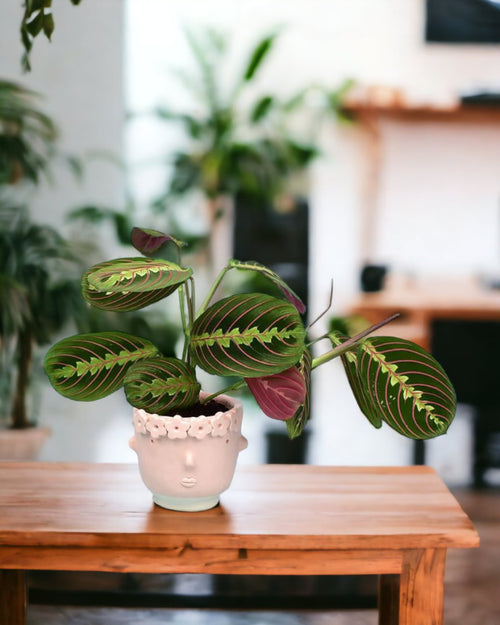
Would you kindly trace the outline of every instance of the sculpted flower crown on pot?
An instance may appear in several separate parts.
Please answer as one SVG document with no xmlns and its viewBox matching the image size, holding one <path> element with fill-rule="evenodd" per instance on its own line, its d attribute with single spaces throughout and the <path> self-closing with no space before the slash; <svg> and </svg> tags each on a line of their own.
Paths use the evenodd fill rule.
<svg viewBox="0 0 500 625">
<path fill-rule="evenodd" d="M 120 258 L 100 263 L 89 269 L 82 278 L 82 295 L 91 306 L 110 311 L 135 311 L 177 293 L 184 340 L 181 358 L 164 357 L 150 340 L 120 332 L 99 332 L 74 335 L 57 342 L 46 354 L 45 369 L 54 388 L 64 396 L 79 401 L 98 400 L 123 387 L 129 403 L 136 408 L 135 423 L 153 436 L 196 435 L 177 413 L 199 402 L 206 403 L 215 397 L 201 395 L 196 369 L 224 377 L 236 377 L 237 381 L 217 394 L 246 385 L 267 417 L 284 421 L 290 438 L 299 437 L 309 417 L 311 371 L 337 357 L 341 358 L 351 390 L 363 414 L 378 429 L 384 422 L 404 436 L 416 439 L 430 438 L 446 433 L 456 411 L 456 393 L 444 370 L 432 356 L 416 344 L 400 338 L 369 335 L 385 321 L 352 338 L 335 331 L 318 338 L 313 342 L 328 341 L 328 350 L 314 358 L 301 315 L 306 311 L 303 303 L 276 273 L 257 262 L 232 260 L 221 271 L 198 310 L 195 309 L 195 285 L 192 268 L 182 266 L 181 251 L 183 243 L 172 237 L 153 230 L 134 228 L 131 243 L 144 256 Z M 282 298 L 256 292 L 234 294 L 215 301 L 215 293 L 229 271 L 258 272 L 281 290 Z M 219 414 L 198 431 L 203 436 L 225 426 Z M 166 244 L 177 248 L 178 262 L 157 258 Z M 172 420 L 154 423 L 155 415 L 172 416 Z"/>
<path fill-rule="evenodd" d="M 167 438 L 172 439 L 185 439 L 189 437 L 201 440 L 207 436 L 222 437 L 229 431 L 239 432 L 241 427 L 241 417 L 228 411 L 219 411 L 213 415 L 207 416 L 202 415 L 188 418 L 179 415 L 171 416 L 161 416 L 157 414 L 152 415 L 141 409 L 134 409 L 134 426 L 137 433 L 149 435 L 153 439 Z"/>
</svg>

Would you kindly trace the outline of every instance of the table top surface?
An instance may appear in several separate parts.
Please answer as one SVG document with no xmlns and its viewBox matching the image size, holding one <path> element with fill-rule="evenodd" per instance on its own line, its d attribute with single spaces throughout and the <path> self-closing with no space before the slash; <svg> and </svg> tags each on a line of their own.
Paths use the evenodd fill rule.
<svg viewBox="0 0 500 625">
<path fill-rule="evenodd" d="M 279 465 L 240 466 L 229 490 L 222 495 L 220 505 L 208 511 L 192 513 L 167 511 L 154 505 L 150 493 L 141 482 L 136 464 L 22 463 L 0 462 L 0 561 L 2 546 L 58 546 L 154 548 L 184 544 L 187 538 L 193 548 L 326 549 L 398 549 L 452 547 L 476 547 L 479 540 L 472 523 L 435 472 L 427 467 L 374 468 Z"/>
</svg>

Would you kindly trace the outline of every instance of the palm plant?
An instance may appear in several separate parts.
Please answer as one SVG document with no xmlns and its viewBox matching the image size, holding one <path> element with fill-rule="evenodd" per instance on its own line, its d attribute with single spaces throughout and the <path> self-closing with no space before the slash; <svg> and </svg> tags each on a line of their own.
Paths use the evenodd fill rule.
<svg viewBox="0 0 500 625">
<path fill-rule="evenodd" d="M 44 179 L 52 182 L 51 166 L 58 159 L 68 167 L 75 176 L 79 177 L 82 173 L 82 164 L 79 158 L 63 152 L 58 145 L 59 131 L 53 119 L 38 106 L 39 94 L 17 83 L 0 79 L 0 188 L 5 185 L 16 186 L 25 181 L 37 186 Z"/>
<path fill-rule="evenodd" d="M 50 341 L 67 320 L 75 318 L 83 308 L 77 295 L 78 289 L 77 262 L 71 251 L 71 246 L 53 228 L 32 222 L 27 209 L 16 198 L 20 184 L 26 182 L 38 187 L 43 178 L 51 179 L 51 167 L 55 158 L 61 155 L 58 144 L 58 130 L 54 121 L 37 106 L 38 94 L 16 83 L 0 79 L 0 366 L 1 374 L 0 391 L 4 413 L 2 421 L 17 429 L 29 427 L 31 419 L 27 405 L 36 347 Z M 78 160 L 68 156 L 67 161 L 75 171 L 79 171 Z M 32 9 L 37 3 L 29 3 Z"/>
<path fill-rule="evenodd" d="M 37 184 L 42 174 L 47 174 L 49 170 L 49 164 L 56 153 L 56 143 L 58 132 L 55 124 L 51 118 L 40 110 L 36 104 L 37 94 L 16 83 L 0 79 L 0 184 L 14 184 L 23 179 Z"/>
<path fill-rule="evenodd" d="M 0 205 L 0 369 L 4 396 L 2 404 L 7 411 L 6 417 L 9 425 L 17 429 L 27 428 L 32 424 L 26 407 L 34 354 L 37 346 L 47 343 L 62 329 L 66 322 L 75 318 L 83 311 L 77 276 L 78 265 L 69 245 L 52 227 L 32 223 L 24 207 Z"/>
</svg>

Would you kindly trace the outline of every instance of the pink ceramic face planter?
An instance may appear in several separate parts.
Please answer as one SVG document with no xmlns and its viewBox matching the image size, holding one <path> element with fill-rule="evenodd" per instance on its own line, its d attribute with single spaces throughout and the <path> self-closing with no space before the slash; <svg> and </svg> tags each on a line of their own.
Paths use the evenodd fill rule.
<svg viewBox="0 0 500 625">
<path fill-rule="evenodd" d="M 240 402 L 227 398 L 233 407 L 228 411 L 207 417 L 203 416 L 187 418 L 151 415 L 142 410 L 134 410 L 135 435 L 129 443 L 138 455 L 140 473 L 145 484 L 153 494 L 153 500 L 160 506 L 174 510 L 195 511 L 207 509 L 217 505 L 220 494 L 228 488 L 233 476 L 239 452 L 247 447 L 247 441 L 241 434 L 242 408 Z"/>
</svg>

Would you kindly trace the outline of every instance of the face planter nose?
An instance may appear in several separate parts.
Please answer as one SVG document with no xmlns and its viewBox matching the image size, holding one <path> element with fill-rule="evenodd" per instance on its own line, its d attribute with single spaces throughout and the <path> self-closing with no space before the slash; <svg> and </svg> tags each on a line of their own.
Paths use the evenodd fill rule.
<svg viewBox="0 0 500 625">
<path fill-rule="evenodd" d="M 192 450 L 187 450 L 185 456 L 184 461 L 184 465 L 186 469 L 192 469 L 194 466 L 194 454 Z"/>
<path fill-rule="evenodd" d="M 192 450 L 188 450 L 185 454 L 184 459 L 184 468 L 189 474 L 185 476 L 181 479 L 181 485 L 185 488 L 193 488 L 197 483 L 197 479 L 192 475 L 192 471 L 195 465 L 194 454 Z"/>
</svg>

